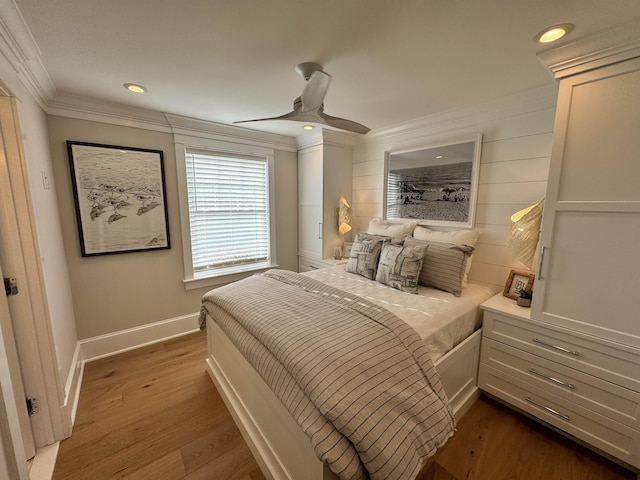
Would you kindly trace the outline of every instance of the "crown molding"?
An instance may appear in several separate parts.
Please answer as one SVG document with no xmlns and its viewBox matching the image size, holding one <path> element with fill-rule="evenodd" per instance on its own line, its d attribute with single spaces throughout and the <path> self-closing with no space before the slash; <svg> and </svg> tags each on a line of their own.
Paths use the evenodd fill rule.
<svg viewBox="0 0 640 480">
<path fill-rule="evenodd" d="M 400 138 L 404 138 L 415 135 L 424 135 L 426 131 L 431 135 L 441 135 L 467 128 L 473 130 L 479 125 L 495 119 L 519 115 L 556 107 L 558 85 L 554 82 L 547 85 L 480 103 L 437 113 L 370 132 L 358 143 L 364 148 L 372 144 L 390 142 Z"/>
<path fill-rule="evenodd" d="M 60 93 L 49 102 L 45 109 L 46 113 L 51 115 L 125 126 L 170 133 L 171 129 L 163 113 L 151 110 L 85 97 L 68 94 Z"/>
<path fill-rule="evenodd" d="M 198 119 L 167 113 L 163 113 L 166 121 L 174 135 L 179 135 L 189 137 L 204 138 L 212 140 L 247 144 L 279 150 L 290 151 L 297 151 L 294 137 L 280 135 L 234 126 L 216 123 Z"/>
<path fill-rule="evenodd" d="M 36 43 L 22 15 L 13 0 L 0 0 L 0 53 L 4 56 L 15 72 L 17 77 L 44 111 L 47 105 L 56 92 L 55 86 L 41 61 L 39 48 Z"/>
<path fill-rule="evenodd" d="M 294 138 L 278 135 L 186 117 L 169 113 L 145 109 L 86 97 L 82 97 L 68 94 L 59 94 L 47 105 L 45 110 L 47 114 L 130 127 L 195 137 L 231 141 L 244 141 L 256 145 L 267 146 L 274 149 L 295 151 Z"/>
<path fill-rule="evenodd" d="M 628 23 L 606 29 L 574 41 L 538 53 L 536 57 L 554 74 L 555 78 L 561 78 L 617 62 L 640 56 L 640 31 L 636 20 Z"/>
</svg>

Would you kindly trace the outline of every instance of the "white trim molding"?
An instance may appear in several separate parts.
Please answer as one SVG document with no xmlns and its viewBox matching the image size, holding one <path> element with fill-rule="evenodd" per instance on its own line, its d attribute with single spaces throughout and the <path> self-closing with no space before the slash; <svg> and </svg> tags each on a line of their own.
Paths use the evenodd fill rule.
<svg viewBox="0 0 640 480">
<path fill-rule="evenodd" d="M 185 335 L 198 331 L 198 320 L 199 312 L 186 315 L 111 333 L 85 339 L 79 342 L 84 363 L 89 362 L 138 348 Z"/>
<path fill-rule="evenodd" d="M 55 95 L 56 89 L 40 58 L 40 51 L 21 13 L 13 0 L 0 0 L 0 53 L 5 57 L 17 74 L 20 80 L 29 91 L 39 105 L 44 109 Z"/>
<path fill-rule="evenodd" d="M 540 61 L 553 72 L 556 78 L 561 78 L 594 68 L 640 56 L 640 31 L 637 20 L 618 26 L 609 28 L 588 36 L 566 44 L 540 52 L 537 55 Z"/>
<path fill-rule="evenodd" d="M 81 386 L 84 369 L 84 362 L 82 357 L 81 346 L 80 342 L 77 341 L 64 390 L 65 393 L 62 407 L 63 411 L 63 427 L 65 434 L 65 438 L 70 436 L 72 432 L 72 427 L 75 422 L 75 418 L 80 395 Z"/>
</svg>

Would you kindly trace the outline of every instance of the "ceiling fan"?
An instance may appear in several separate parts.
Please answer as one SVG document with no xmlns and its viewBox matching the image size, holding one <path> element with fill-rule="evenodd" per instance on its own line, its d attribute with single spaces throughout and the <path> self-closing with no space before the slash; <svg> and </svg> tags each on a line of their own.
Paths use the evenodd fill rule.
<svg viewBox="0 0 640 480">
<path fill-rule="evenodd" d="M 307 82 L 300 96 L 295 99 L 293 105 L 293 111 L 277 117 L 232 122 L 237 123 L 242 123 L 272 120 L 287 120 L 308 123 L 317 123 L 360 134 L 365 134 L 371 130 L 367 126 L 345 119 L 324 114 L 324 99 L 328 90 L 332 77 L 323 70 L 321 65 L 311 62 L 304 62 L 294 68 Z"/>
</svg>

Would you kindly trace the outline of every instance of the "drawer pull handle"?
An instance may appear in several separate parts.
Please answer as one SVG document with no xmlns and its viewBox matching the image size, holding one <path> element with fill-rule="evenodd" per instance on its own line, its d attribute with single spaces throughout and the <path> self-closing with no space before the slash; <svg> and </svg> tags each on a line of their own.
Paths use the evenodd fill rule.
<svg viewBox="0 0 640 480">
<path fill-rule="evenodd" d="M 573 384 L 567 383 L 553 377 L 544 374 L 539 372 L 532 368 L 529 371 L 530 373 L 538 376 L 550 381 L 559 385 L 573 390 L 575 387 Z"/>
<path fill-rule="evenodd" d="M 571 420 L 570 419 L 570 415 L 563 414 L 551 408 L 541 404 L 535 401 L 528 396 L 524 398 L 526 399 L 525 400 L 533 405 L 546 411 L 567 421 Z"/>
<path fill-rule="evenodd" d="M 576 356 L 581 356 L 580 352 L 570 350 L 563 347 L 551 344 L 543 341 L 537 338 L 533 338 L 533 342 L 556 350 Z"/>
<path fill-rule="evenodd" d="M 542 271 L 544 260 L 545 252 L 547 248 L 546 246 L 541 246 L 539 257 L 538 266 L 538 274 L 537 279 L 539 280 L 543 280 Z"/>
</svg>

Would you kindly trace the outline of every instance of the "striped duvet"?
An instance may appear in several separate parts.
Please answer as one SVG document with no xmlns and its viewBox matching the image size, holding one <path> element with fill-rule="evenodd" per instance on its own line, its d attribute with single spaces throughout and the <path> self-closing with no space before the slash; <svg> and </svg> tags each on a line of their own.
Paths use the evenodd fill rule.
<svg viewBox="0 0 640 480">
<path fill-rule="evenodd" d="M 452 435 L 454 428 L 453 415 L 428 352 L 416 332 L 390 312 L 362 298 L 353 296 L 305 276 L 282 270 L 272 270 L 208 292 L 203 298 L 201 322 L 208 313 L 264 379 L 310 439 L 317 457 L 342 479 L 414 479 L 429 456 Z"/>
</svg>

